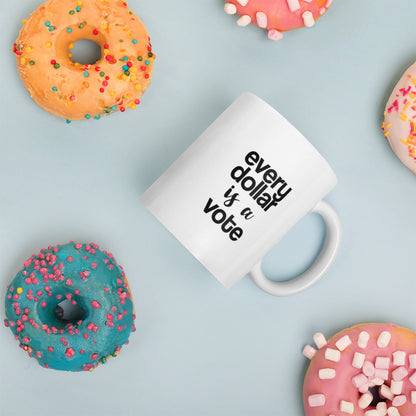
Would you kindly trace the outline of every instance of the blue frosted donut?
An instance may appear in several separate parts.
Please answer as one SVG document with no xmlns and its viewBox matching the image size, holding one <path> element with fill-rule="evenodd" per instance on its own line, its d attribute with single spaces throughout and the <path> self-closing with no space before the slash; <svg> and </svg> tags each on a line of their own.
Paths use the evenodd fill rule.
<svg viewBox="0 0 416 416">
<path fill-rule="evenodd" d="M 116 262 L 112 254 L 100 249 L 98 245 L 92 243 L 88 244 L 70 242 L 64 245 L 42 249 L 40 253 L 29 258 L 8 287 L 5 302 L 6 317 L 5 323 L 13 332 L 21 347 L 28 352 L 29 356 L 36 358 L 41 366 L 60 370 L 73 371 L 92 370 L 101 363 L 105 363 L 109 357 L 118 355 L 123 345 L 128 343 L 129 336 L 134 327 L 134 309 L 130 289 L 123 270 Z M 65 316 L 64 304 L 70 302 L 72 316 Z"/>
</svg>

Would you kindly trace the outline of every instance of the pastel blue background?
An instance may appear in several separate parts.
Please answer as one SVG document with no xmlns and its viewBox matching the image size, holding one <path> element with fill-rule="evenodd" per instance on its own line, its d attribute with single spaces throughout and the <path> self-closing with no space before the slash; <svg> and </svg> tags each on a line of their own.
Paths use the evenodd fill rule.
<svg viewBox="0 0 416 416">
<path fill-rule="evenodd" d="M 300 353 L 318 329 L 329 336 L 349 325 L 370 321 L 390 321 L 415 329 L 415 232 L 416 178 L 393 155 L 380 129 L 384 104 L 397 80 L 416 57 L 415 0 L 390 1 L 335 0 L 334 5 L 313 29 L 288 33 L 280 43 L 269 42 L 265 32 L 254 27 L 238 28 L 235 17 L 224 14 L 222 0 L 130 1 L 129 5 L 147 25 L 157 54 L 153 81 L 139 110 L 113 115 L 98 122 L 75 122 L 69 126 L 40 109 L 30 99 L 18 77 L 11 48 L 23 20 L 42 3 L 37 0 L 21 0 L 4 9 L 0 33 L 1 78 L 0 251 L 0 295 L 3 300 L 6 285 L 29 255 L 49 244 L 91 240 L 112 251 L 124 267 L 132 288 L 138 316 L 137 331 L 121 355 L 93 373 L 71 374 L 42 369 L 21 351 L 8 328 L 0 327 L 0 415 L 69 415 L 292 416 L 303 415 L 301 392 L 307 361 Z M 319 149 L 338 175 L 339 183 L 327 199 L 338 209 L 346 234 L 339 257 L 327 276 L 313 288 L 293 298 L 277 299 L 260 292 L 247 277 L 228 293 L 142 206 L 138 197 L 229 104 L 245 90 L 256 93 L 280 111 Z M 325 232 L 320 217 L 310 214 L 266 258 L 265 271 L 276 278 L 287 278 L 306 269 L 318 252 Z"/>
</svg>

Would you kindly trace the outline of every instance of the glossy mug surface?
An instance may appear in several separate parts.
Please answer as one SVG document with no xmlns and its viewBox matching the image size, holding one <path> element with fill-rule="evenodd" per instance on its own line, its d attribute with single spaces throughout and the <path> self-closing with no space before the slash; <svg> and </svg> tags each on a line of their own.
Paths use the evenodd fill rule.
<svg viewBox="0 0 416 416">
<path fill-rule="evenodd" d="M 322 277 L 335 259 L 341 240 L 341 226 L 337 213 L 323 199 L 337 183 L 336 176 L 326 161 L 305 137 L 274 109 L 255 95 L 246 92 L 230 106 L 168 169 L 142 196 L 141 200 L 154 216 L 227 288 L 231 288 L 248 273 L 262 290 L 277 296 L 288 296 L 308 288 Z M 326 239 L 320 255 L 311 268 L 301 275 L 287 282 L 274 282 L 267 279 L 261 271 L 262 259 L 305 215 L 313 211 L 323 215 L 327 228 Z"/>
</svg>

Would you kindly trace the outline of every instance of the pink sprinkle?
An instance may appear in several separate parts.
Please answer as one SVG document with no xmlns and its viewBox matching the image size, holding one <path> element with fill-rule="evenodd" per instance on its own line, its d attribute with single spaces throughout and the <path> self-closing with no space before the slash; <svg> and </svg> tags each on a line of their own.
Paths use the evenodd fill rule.
<svg viewBox="0 0 416 416">
<path fill-rule="evenodd" d="M 73 283 L 71 279 L 67 279 L 66 284 L 66 285 L 71 286 Z"/>
<path fill-rule="evenodd" d="M 112 306 L 111 311 L 114 312 L 117 310 L 116 306 Z"/>
<path fill-rule="evenodd" d="M 113 320 L 113 316 L 112 315 L 108 313 L 107 315 L 107 319 L 112 320 Z"/>
<path fill-rule="evenodd" d="M 74 293 L 78 295 L 80 292 L 80 290 L 76 289 L 75 289 Z"/>
<path fill-rule="evenodd" d="M 82 244 L 81 243 L 77 243 L 76 245 L 75 243 L 75 249 L 79 249 L 82 248 Z"/>
<path fill-rule="evenodd" d="M 70 347 L 71 348 L 67 348 L 65 352 L 66 357 L 70 358 L 71 357 L 75 355 L 75 353 L 74 349 Z"/>
<path fill-rule="evenodd" d="M 93 353 L 91 356 L 92 361 L 93 360 L 96 360 L 98 358 L 98 354 L 97 353 Z"/>
<path fill-rule="evenodd" d="M 109 289 L 106 287 L 104 287 L 104 292 L 107 293 L 109 292 Z"/>
<path fill-rule="evenodd" d="M 22 317 L 22 321 L 26 322 L 28 320 L 28 316 L 25 314 L 23 314 Z"/>
<path fill-rule="evenodd" d="M 72 295 L 71 294 L 67 294 L 65 295 L 66 299 L 70 300 L 72 297 Z"/>
<path fill-rule="evenodd" d="M 47 305 L 47 304 L 44 300 L 42 303 L 41 301 L 41 306 L 44 307 L 48 306 Z"/>
<path fill-rule="evenodd" d="M 93 269 L 97 268 L 97 264 L 96 263 L 93 263 L 91 264 L 92 268 L 95 268 Z"/>
<path fill-rule="evenodd" d="M 122 326 L 120 325 L 118 325 L 117 328 L 117 330 L 121 331 L 122 330 Z"/>
<path fill-rule="evenodd" d="M 39 351 L 37 351 L 36 354 L 37 357 L 40 358 L 42 357 L 42 353 Z"/>
<path fill-rule="evenodd" d="M 30 342 L 30 338 L 28 337 L 23 337 L 23 342 L 25 343 L 29 343 Z"/>
<path fill-rule="evenodd" d="M 114 322 L 110 320 L 108 320 L 107 322 L 106 320 L 106 325 L 110 327 L 113 327 L 114 326 Z"/>
<path fill-rule="evenodd" d="M 70 262 L 74 259 L 73 258 L 72 256 L 68 256 L 67 259 L 68 262 Z"/>
<path fill-rule="evenodd" d="M 90 338 L 88 337 L 90 336 L 86 333 L 82 336 L 86 339 Z"/>
<path fill-rule="evenodd" d="M 89 323 L 87 326 L 87 330 L 92 330 L 94 326 L 94 323 Z"/>
<path fill-rule="evenodd" d="M 101 305 L 95 300 L 94 299 L 91 303 L 92 305 L 95 309 L 99 309 Z"/>
<path fill-rule="evenodd" d="M 51 352 L 55 351 L 54 350 L 54 348 L 50 346 L 49 348 L 48 346 L 48 351 Z"/>
<path fill-rule="evenodd" d="M 124 317 L 123 316 L 122 314 L 118 314 L 117 317 L 118 320 L 120 320 Z"/>
</svg>

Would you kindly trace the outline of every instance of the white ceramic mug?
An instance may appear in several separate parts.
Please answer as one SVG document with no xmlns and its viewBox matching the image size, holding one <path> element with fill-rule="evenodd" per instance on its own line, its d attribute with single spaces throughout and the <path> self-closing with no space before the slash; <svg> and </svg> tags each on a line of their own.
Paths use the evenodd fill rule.
<svg viewBox="0 0 416 416">
<path fill-rule="evenodd" d="M 336 184 L 336 176 L 326 161 L 303 135 L 273 108 L 253 94 L 245 93 L 226 110 L 168 169 L 142 196 L 141 200 L 151 212 L 225 287 L 231 288 L 247 274 L 261 289 L 275 296 L 287 296 L 296 294 L 312 286 L 328 271 L 338 252 L 342 236 L 342 229 L 338 214 L 323 199 Z M 262 271 L 262 260 L 273 247 L 309 212 L 316 212 L 322 216 L 327 227 L 325 242 L 320 254 L 312 266 L 301 275 L 288 281 L 277 282 L 267 279 Z"/>
</svg>

